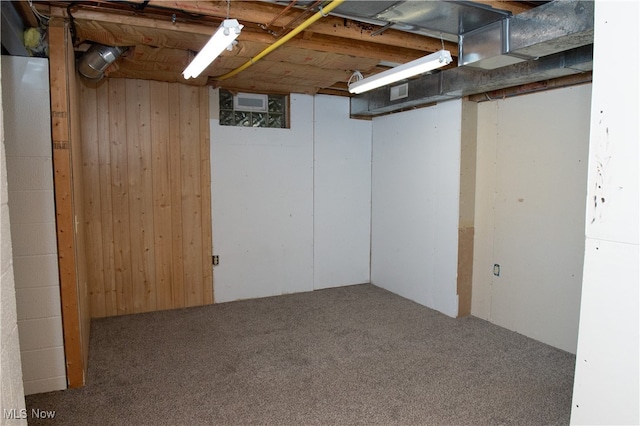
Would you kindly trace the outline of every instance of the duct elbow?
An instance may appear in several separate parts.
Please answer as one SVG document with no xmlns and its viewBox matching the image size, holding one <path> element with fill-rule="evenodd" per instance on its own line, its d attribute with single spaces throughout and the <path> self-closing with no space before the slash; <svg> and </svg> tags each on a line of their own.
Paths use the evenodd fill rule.
<svg viewBox="0 0 640 426">
<path fill-rule="evenodd" d="M 84 77 L 91 80 L 97 81 L 103 78 L 105 70 L 123 54 L 127 49 L 127 47 L 118 47 L 106 46 L 98 44 L 95 44 L 83 54 L 78 63 L 78 72 Z"/>
</svg>

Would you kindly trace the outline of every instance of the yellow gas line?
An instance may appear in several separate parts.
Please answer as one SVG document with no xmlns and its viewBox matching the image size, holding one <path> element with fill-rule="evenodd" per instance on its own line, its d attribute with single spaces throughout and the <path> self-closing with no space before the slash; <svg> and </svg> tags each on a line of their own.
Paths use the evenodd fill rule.
<svg viewBox="0 0 640 426">
<path fill-rule="evenodd" d="M 252 65 L 274 50 L 290 40 L 311 25 L 320 19 L 325 16 L 335 8 L 345 1 L 343 0 L 334 0 L 325 7 L 321 7 L 320 11 L 316 13 L 283 37 L 264 49 L 264 50 L 241 66 L 223 75 L 214 78 L 217 80 L 224 80 L 234 76 Z"/>
</svg>

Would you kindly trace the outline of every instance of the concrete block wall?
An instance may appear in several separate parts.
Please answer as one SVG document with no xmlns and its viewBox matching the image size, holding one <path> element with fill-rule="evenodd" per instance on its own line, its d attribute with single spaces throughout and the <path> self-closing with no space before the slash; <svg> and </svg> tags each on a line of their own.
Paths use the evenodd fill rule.
<svg viewBox="0 0 640 426">
<path fill-rule="evenodd" d="M 66 389 L 66 374 L 63 342 L 53 189 L 52 157 L 49 103 L 41 100 L 49 98 L 48 65 L 47 59 L 33 58 L 3 57 L 3 72 L 4 104 L 11 107 L 5 109 L 5 130 L 8 188 L 8 202 L 11 218 L 11 233 L 13 248 L 13 263 L 19 336 L 22 362 L 24 393 L 29 394 Z"/>
<path fill-rule="evenodd" d="M 0 108 L 0 384 L 0 409 L 4 414 L 5 410 L 15 413 L 20 413 L 25 407 L 24 392 L 23 388 L 17 320 L 14 274 L 12 260 L 12 250 L 10 234 L 10 225 L 8 201 L 4 136 L 2 116 L 2 108 Z M 26 419 L 9 420 L 3 415 L 0 419 L 0 424 L 27 425 Z M 0 84 L 0 94 L 3 88 Z"/>
</svg>

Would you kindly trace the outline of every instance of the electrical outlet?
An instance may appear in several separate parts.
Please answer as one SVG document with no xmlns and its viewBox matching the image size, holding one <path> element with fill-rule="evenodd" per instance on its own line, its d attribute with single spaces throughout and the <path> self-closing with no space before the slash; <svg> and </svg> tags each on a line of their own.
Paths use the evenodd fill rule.
<svg viewBox="0 0 640 426">
<path fill-rule="evenodd" d="M 212 258 L 212 262 L 213 266 L 218 266 L 219 264 L 219 256 L 217 255 L 213 255 Z"/>
<path fill-rule="evenodd" d="M 500 276 L 500 265 L 498 264 L 494 264 L 493 269 L 493 274 L 496 276 Z"/>
</svg>

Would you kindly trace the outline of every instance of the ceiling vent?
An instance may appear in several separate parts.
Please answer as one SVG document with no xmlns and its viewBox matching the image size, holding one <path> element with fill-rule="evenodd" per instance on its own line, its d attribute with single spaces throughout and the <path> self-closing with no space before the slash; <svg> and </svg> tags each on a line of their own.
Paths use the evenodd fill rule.
<svg viewBox="0 0 640 426">
<path fill-rule="evenodd" d="M 120 55 L 126 51 L 127 47 L 116 47 L 106 46 L 98 44 L 93 44 L 79 60 L 78 71 L 82 76 L 92 80 L 99 80 L 103 78 L 105 70 L 109 67 L 109 65 L 116 61 Z"/>
<path fill-rule="evenodd" d="M 405 83 L 400 85 L 394 86 L 390 88 L 390 101 L 401 99 L 408 97 L 408 83 Z"/>
</svg>

